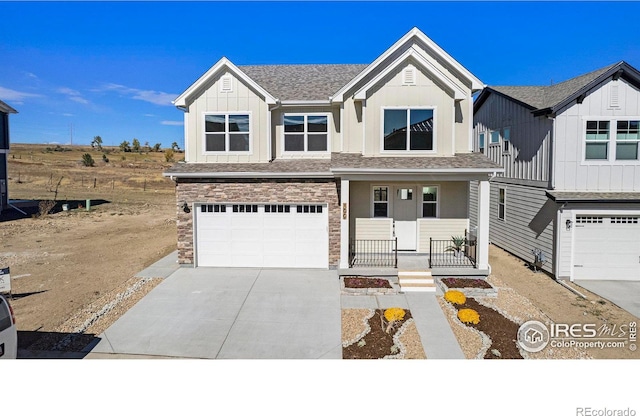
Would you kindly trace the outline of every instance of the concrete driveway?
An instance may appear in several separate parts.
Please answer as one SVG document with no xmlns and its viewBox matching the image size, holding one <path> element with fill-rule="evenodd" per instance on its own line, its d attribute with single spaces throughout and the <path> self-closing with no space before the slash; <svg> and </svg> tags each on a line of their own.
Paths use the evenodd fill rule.
<svg viewBox="0 0 640 416">
<path fill-rule="evenodd" d="M 640 319 L 640 281 L 604 280 L 576 280 L 574 283 L 606 299 L 629 312 Z"/>
<path fill-rule="evenodd" d="M 120 358 L 148 356 L 177 358 L 258 359 L 299 359 L 341 358 L 341 341 L 340 288 L 337 272 L 329 270 L 179 268 L 142 299 L 100 336 L 101 340 L 86 358 L 103 358 L 108 356 Z"/>
</svg>

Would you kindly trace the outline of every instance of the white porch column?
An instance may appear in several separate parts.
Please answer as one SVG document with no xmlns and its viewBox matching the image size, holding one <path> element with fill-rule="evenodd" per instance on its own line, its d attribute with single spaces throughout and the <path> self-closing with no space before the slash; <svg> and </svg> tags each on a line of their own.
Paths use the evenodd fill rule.
<svg viewBox="0 0 640 416">
<path fill-rule="evenodd" d="M 477 244 L 476 263 L 478 269 L 485 270 L 489 268 L 489 232 L 490 210 L 490 188 L 489 179 L 478 181 L 478 205 L 477 222 L 478 226 L 477 231 Z"/>
<path fill-rule="evenodd" d="M 345 269 L 349 268 L 349 212 L 350 208 L 349 203 L 349 180 L 341 179 L 340 213 L 341 223 L 340 232 L 340 239 L 341 243 L 340 248 L 340 259 L 339 268 Z"/>
</svg>

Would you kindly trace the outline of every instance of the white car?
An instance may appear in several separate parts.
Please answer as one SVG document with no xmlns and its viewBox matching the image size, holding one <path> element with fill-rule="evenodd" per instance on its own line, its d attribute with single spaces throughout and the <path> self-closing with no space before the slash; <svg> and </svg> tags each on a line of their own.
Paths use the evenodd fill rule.
<svg viewBox="0 0 640 416">
<path fill-rule="evenodd" d="M 17 359 L 17 330 L 15 324 L 15 318 L 11 307 L 6 298 L 2 295 L 0 295 L 0 359 L 8 358 Z"/>
</svg>

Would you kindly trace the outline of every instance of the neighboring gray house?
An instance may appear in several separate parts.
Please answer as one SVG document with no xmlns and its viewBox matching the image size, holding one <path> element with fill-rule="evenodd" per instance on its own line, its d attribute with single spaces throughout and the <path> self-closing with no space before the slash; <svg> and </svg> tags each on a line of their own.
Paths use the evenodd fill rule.
<svg viewBox="0 0 640 416">
<path fill-rule="evenodd" d="M 516 86 L 486 87 L 474 102 L 474 151 L 486 154 L 490 159 L 502 165 L 506 171 L 490 180 L 491 198 L 490 241 L 529 262 L 535 260 L 531 250 L 540 249 L 545 261 L 542 268 L 560 279 L 593 279 L 640 280 L 640 72 L 625 62 L 620 62 L 552 86 Z M 472 191 L 470 206 L 475 209 L 475 197 Z"/>
<path fill-rule="evenodd" d="M 489 271 L 488 255 L 489 177 L 503 170 L 483 155 L 472 152 L 472 97 L 484 84 L 420 31 L 414 28 L 368 65 L 287 65 L 237 66 L 224 57 L 173 102 L 185 115 L 185 163 L 177 163 L 163 174 L 176 181 L 179 262 L 201 266 L 234 267 L 298 267 L 351 269 L 377 255 L 392 252 L 397 237 L 397 249 L 423 254 L 424 268 L 429 267 L 430 239 L 441 240 L 439 255 L 451 243 L 451 236 L 463 235 L 469 227 L 469 182 L 476 181 L 481 199 L 476 251 L 470 264 L 456 252 L 458 264 L 474 268 L 473 273 L 486 275 Z"/>
<path fill-rule="evenodd" d="M 0 100 L 0 213 L 8 207 L 8 157 L 10 145 L 9 140 L 9 119 L 8 115 L 17 113 L 17 111 L 5 103 Z"/>
</svg>

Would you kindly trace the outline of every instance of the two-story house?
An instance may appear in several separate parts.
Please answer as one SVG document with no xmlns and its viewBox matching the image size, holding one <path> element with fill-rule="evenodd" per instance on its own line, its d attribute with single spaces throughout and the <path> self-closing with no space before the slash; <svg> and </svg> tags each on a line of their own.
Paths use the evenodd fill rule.
<svg viewBox="0 0 640 416">
<path fill-rule="evenodd" d="M 535 260 L 533 250 L 542 252 L 542 268 L 560 279 L 591 279 L 640 280 L 640 81 L 640 72 L 624 61 L 551 86 L 516 86 L 488 87 L 481 92 L 474 105 L 474 151 L 485 154 L 506 170 L 491 180 L 491 203 L 490 238 L 491 242 L 530 262 Z M 472 212 L 475 201 L 472 190 Z"/>
<path fill-rule="evenodd" d="M 173 102 L 184 113 L 185 163 L 177 163 L 163 173 L 176 182 L 179 262 L 201 266 L 256 267 L 352 268 L 385 253 L 409 252 L 430 254 L 435 239 L 451 245 L 451 236 L 464 236 L 469 227 L 469 183 L 476 180 L 479 196 L 477 243 L 473 255 L 468 247 L 460 264 L 468 259 L 475 274 L 488 274 L 489 177 L 503 170 L 482 154 L 472 152 L 472 94 L 482 89 L 483 83 L 415 27 L 369 65 L 279 65 L 237 66 L 223 57 Z"/>
<path fill-rule="evenodd" d="M 0 213 L 9 207 L 8 202 L 8 157 L 10 145 L 9 144 L 9 119 L 8 115 L 17 113 L 17 111 L 2 101 L 0 101 Z"/>
</svg>

